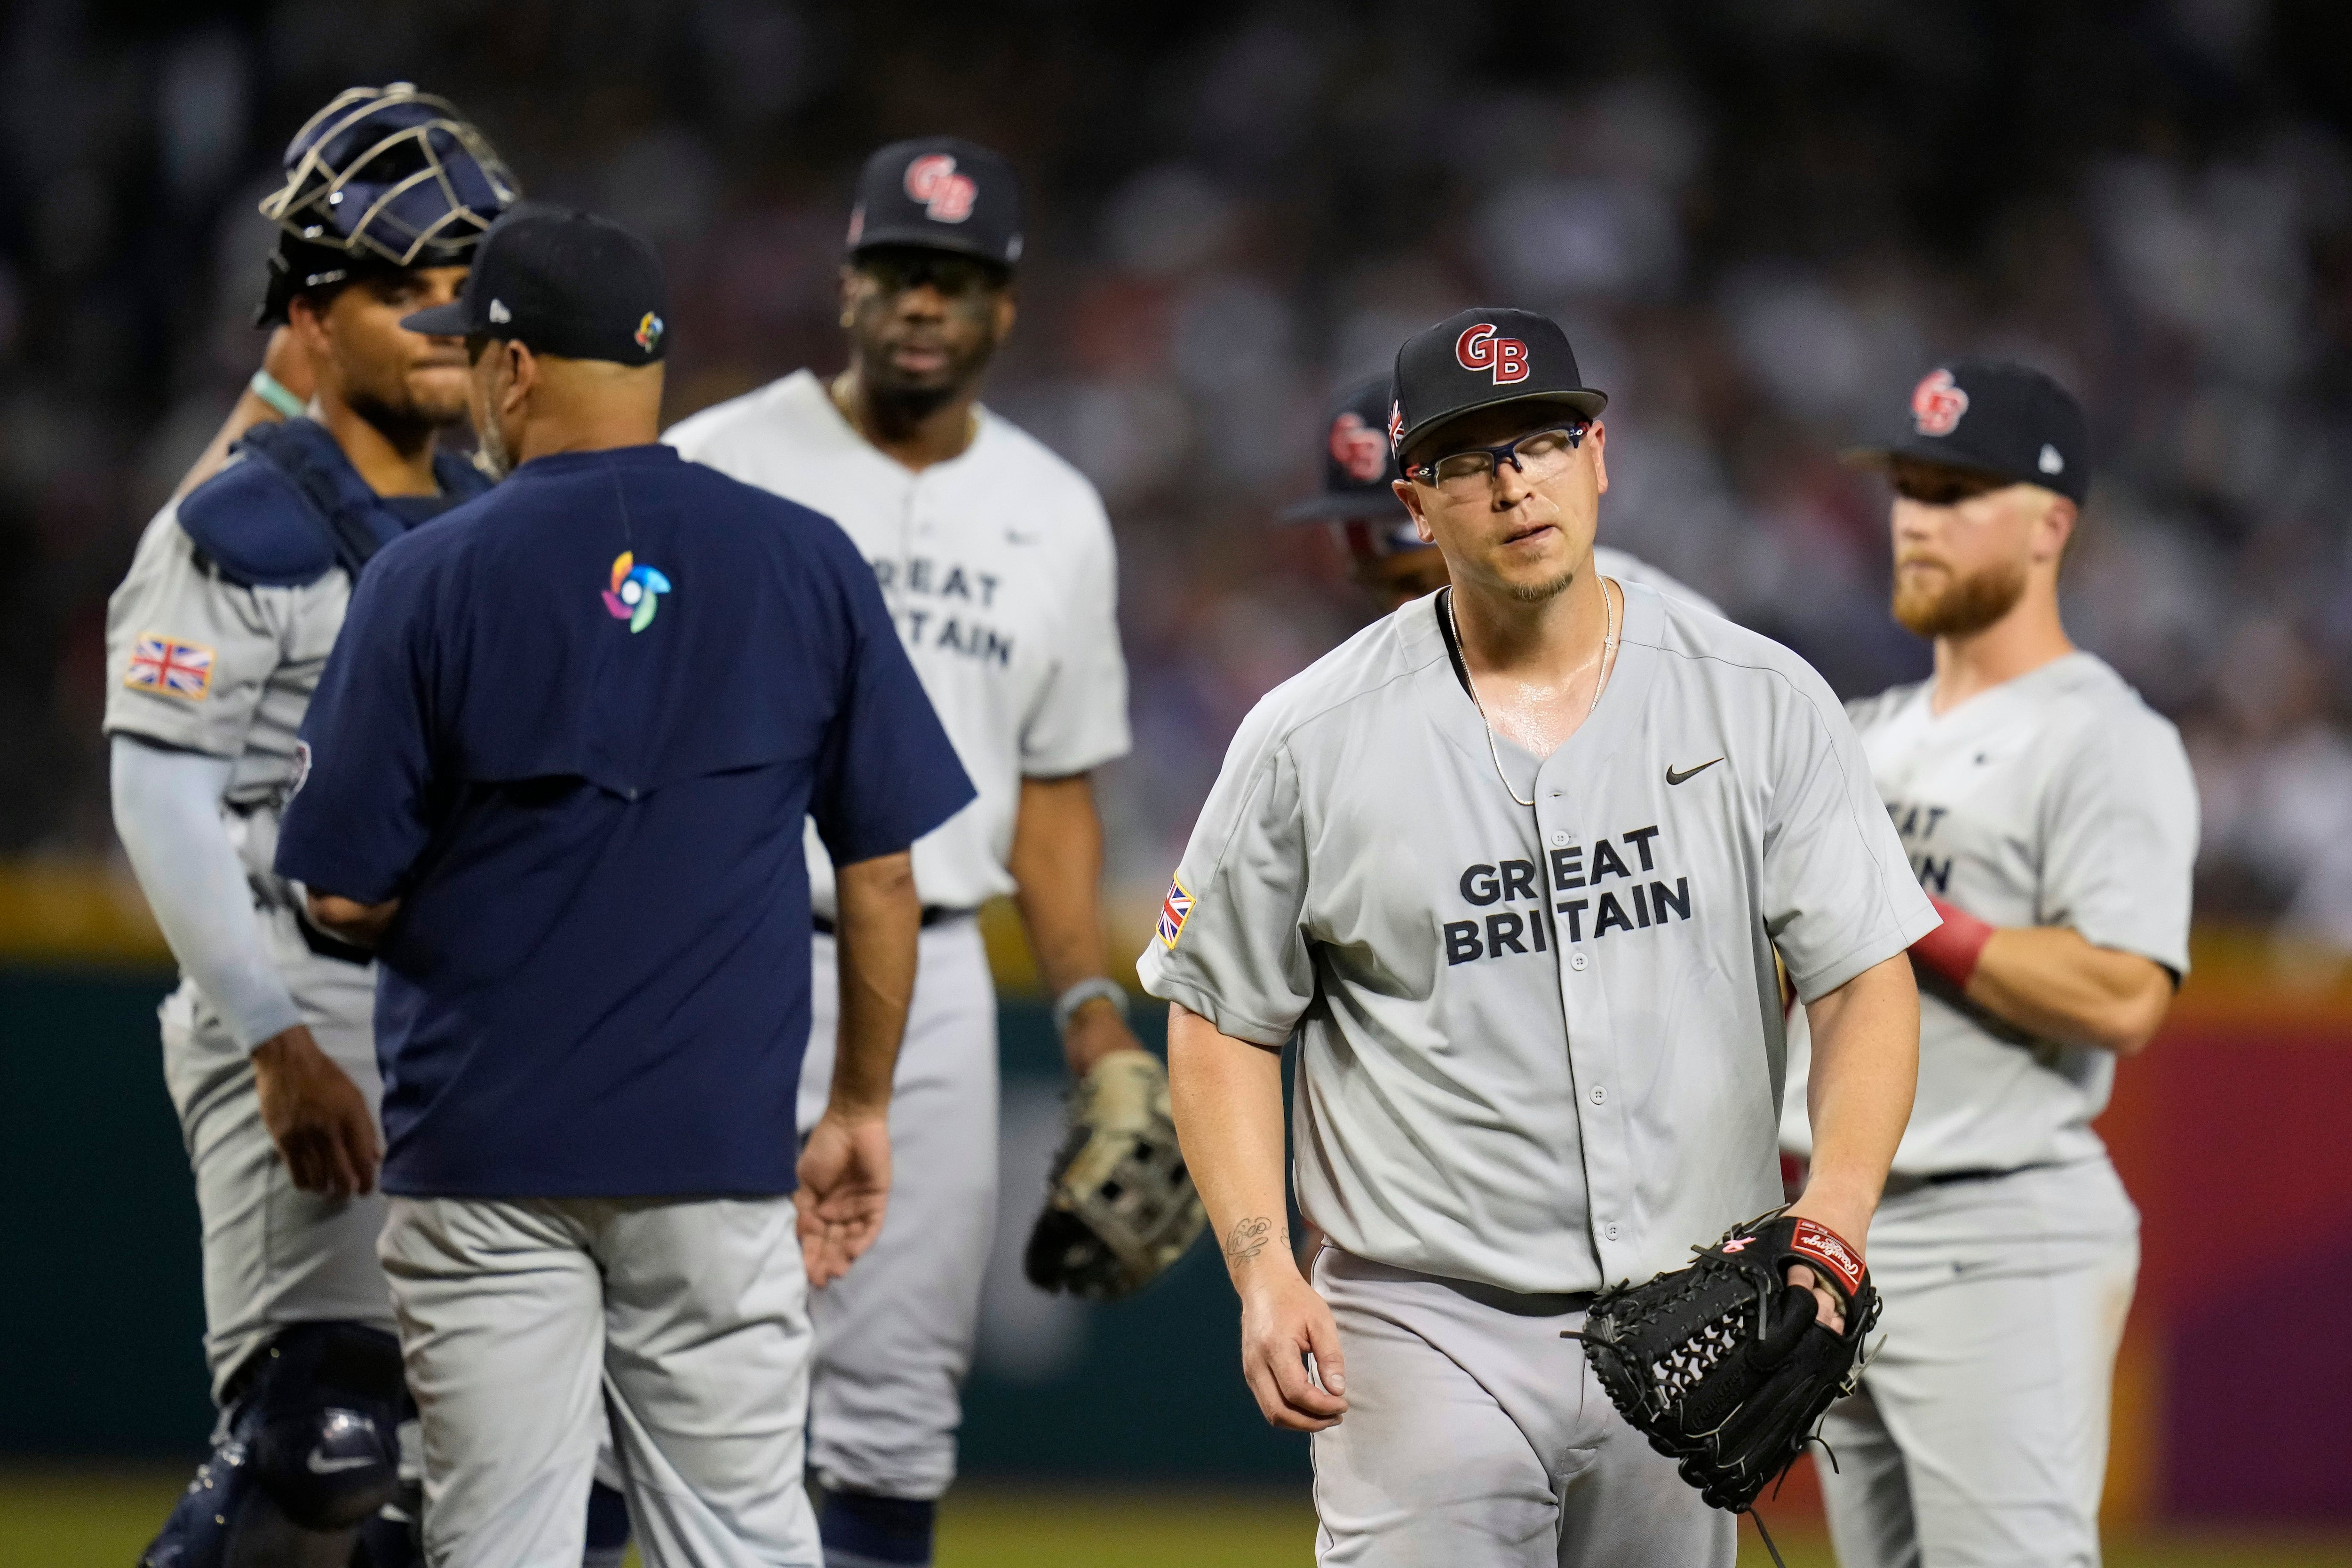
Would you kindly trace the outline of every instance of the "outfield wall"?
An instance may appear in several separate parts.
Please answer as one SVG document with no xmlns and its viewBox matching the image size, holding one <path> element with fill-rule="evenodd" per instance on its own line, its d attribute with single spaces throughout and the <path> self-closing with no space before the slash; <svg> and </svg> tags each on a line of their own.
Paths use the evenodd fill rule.
<svg viewBox="0 0 2352 1568">
<path fill-rule="evenodd" d="M 2109 1513 L 2122 1519 L 2352 1522 L 2352 1442 L 2339 1416 L 2352 1406 L 2352 1362 L 2339 1325 L 2352 1277 L 2352 999 L 2341 984 L 2290 983 L 2256 945 L 2209 934 L 2170 1026 L 2146 1055 L 2125 1064 L 2104 1131 L 2145 1219 L 2143 1269 L 2120 1371 Z M 152 1007 L 170 983 L 137 919 L 119 921 L 95 900 L 78 940 L 10 941 L 34 928 L 0 885 L 0 1195 L 5 1196 L 9 1289 L 1 1292 L 0 1454 L 25 1457 L 184 1457 L 199 1450 L 210 1422 L 201 1357 L 196 1219 L 176 1129 L 162 1086 Z M 1061 1127 L 1059 1058 L 1013 925 L 992 917 L 992 948 L 1010 993 L 1003 1009 L 1005 1192 L 969 1406 L 964 1451 L 969 1472 L 1024 1478 L 1293 1481 L 1307 1477 L 1304 1440 L 1263 1427 L 1235 1372 L 1235 1306 L 1213 1256 L 1201 1247 L 1140 1300 L 1101 1307 L 1042 1297 L 1018 1278 L 1017 1255 Z M 1801 1513 L 1810 1488 L 1800 1479 L 1782 1508 Z"/>
</svg>

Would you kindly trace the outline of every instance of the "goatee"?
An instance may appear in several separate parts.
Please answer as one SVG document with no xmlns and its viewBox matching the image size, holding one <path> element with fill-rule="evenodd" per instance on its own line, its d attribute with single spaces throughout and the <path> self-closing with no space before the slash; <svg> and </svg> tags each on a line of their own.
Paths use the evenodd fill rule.
<svg viewBox="0 0 2352 1568">
<path fill-rule="evenodd" d="M 1929 574 L 1927 582 L 1897 570 L 1891 605 L 1893 618 L 1915 634 L 1928 639 L 1968 636 L 1990 627 L 2008 614 L 2022 596 L 2028 577 L 2021 561 L 1990 567 L 1965 579 Z"/>
<path fill-rule="evenodd" d="M 1570 588 L 1577 579 L 1577 573 L 1571 569 L 1554 579 L 1530 584 L 1514 584 L 1509 587 L 1508 591 L 1514 599 L 1525 603 L 1543 603 Z"/>
</svg>

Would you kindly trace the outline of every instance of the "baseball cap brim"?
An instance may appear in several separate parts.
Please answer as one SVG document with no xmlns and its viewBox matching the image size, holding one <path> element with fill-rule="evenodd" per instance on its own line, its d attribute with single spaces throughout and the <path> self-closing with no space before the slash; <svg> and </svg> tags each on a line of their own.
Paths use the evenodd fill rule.
<svg viewBox="0 0 2352 1568">
<path fill-rule="evenodd" d="M 1284 522 L 1378 520 L 1409 516 L 1391 490 L 1351 492 L 1323 492 L 1285 506 L 1277 515 Z"/>
<path fill-rule="evenodd" d="M 2038 476 L 2020 477 L 1979 463 L 1956 459 L 1949 447 L 1931 443 L 1927 437 L 1916 444 L 1900 442 L 1892 444 L 1850 447 L 1840 452 L 1837 459 L 1841 465 L 1855 471 L 1889 472 L 1897 459 L 1906 459 L 1967 473 L 2019 483 L 2045 483 Z"/>
<path fill-rule="evenodd" d="M 1489 409 L 1520 402 L 1570 407 L 1589 419 L 1598 418 L 1609 401 L 1607 393 L 1592 389 L 1505 394 L 1449 409 L 1404 432 L 1395 449 L 1400 461 L 1427 436 L 1467 416 Z"/>
<path fill-rule="evenodd" d="M 932 250 L 970 256 L 991 264 L 1008 272 L 1013 265 L 992 248 L 957 235 L 944 235 L 928 227 L 902 229 L 869 228 L 847 252 L 853 258 L 879 248 L 910 248 Z"/>
<path fill-rule="evenodd" d="M 462 298 L 414 313 L 402 319 L 399 324 L 404 329 L 423 335 L 461 337 L 468 335 L 471 329 L 471 319 L 466 300 Z"/>
</svg>

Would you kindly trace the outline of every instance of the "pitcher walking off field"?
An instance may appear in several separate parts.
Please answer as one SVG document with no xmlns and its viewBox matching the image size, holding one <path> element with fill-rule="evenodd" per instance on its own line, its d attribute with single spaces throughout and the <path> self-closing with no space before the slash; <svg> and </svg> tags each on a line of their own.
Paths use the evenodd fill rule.
<svg viewBox="0 0 2352 1568">
<path fill-rule="evenodd" d="M 1183 1144 L 1241 1297 L 1244 1373 L 1270 1422 L 1314 1433 L 1319 1562 L 1403 1567 L 1592 1563 L 1728 1568 L 1735 1531 L 1612 1406 L 1568 1332 L 1604 1285 L 1658 1273 L 1775 1201 L 1782 1026 L 1774 955 L 1784 960 L 1824 1040 L 1812 1111 L 1822 1153 L 1797 1212 L 1849 1239 L 1861 1239 L 1910 1104 L 1917 1012 L 1904 949 L 1933 925 L 1834 697 L 1795 654 L 1710 613 L 1593 570 L 1606 432 L 1559 328 L 1539 316 L 1505 309 L 1465 312 L 1410 339 L 1399 353 L 1388 428 L 1402 464 L 1399 495 L 1444 553 L 1451 587 L 1381 620 L 1262 701 L 1238 733 L 1174 879 L 1139 973 L 1171 1007 L 1171 1071 Z M 1299 1209 L 1328 1239 L 1303 1279 L 1285 1242 L 1280 1051 L 1297 1041 L 1295 1140 Z M 1802 1266 L 1787 1272 L 1835 1323 L 1837 1303 Z"/>
</svg>

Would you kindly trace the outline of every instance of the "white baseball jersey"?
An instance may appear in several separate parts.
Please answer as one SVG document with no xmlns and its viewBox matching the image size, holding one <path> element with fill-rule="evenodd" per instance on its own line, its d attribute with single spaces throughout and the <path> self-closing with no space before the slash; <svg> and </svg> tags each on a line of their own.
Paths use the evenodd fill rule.
<svg viewBox="0 0 2352 1568">
<path fill-rule="evenodd" d="M 1343 1250 L 1380 1263 L 1526 1292 L 1580 1291 L 1680 1265 L 1690 1248 L 1780 1201 L 1775 1145 L 1784 1050 L 1774 947 L 1811 1000 L 1904 949 L 1937 920 L 1910 874 L 1842 709 L 1819 675 L 1789 650 L 1707 612 L 1630 584 L 1617 667 L 1591 718 L 1548 759 L 1495 739 L 1520 806 L 1507 792 L 1433 601 L 1420 601 L 1375 623 L 1261 701 L 1235 737 L 1139 967 L 1146 990 L 1205 1016 L 1223 1033 L 1272 1048 L 1299 1040 L 1294 1134 L 1300 1209 Z"/>
<path fill-rule="evenodd" d="M 1933 682 L 1896 687 L 1849 707 L 1879 791 L 1924 887 L 1995 926 L 2070 926 L 2095 946 L 2147 956 L 2179 976 L 2187 973 L 2192 868 L 2200 829 L 2197 790 L 2178 731 L 2096 655 L 2076 652 L 1980 694 L 1938 716 L 1930 707 Z M 2116 1061 L 2113 1051 L 2040 1039 L 1972 1008 L 1933 977 L 1923 976 L 1920 1071 L 1915 1111 L 1894 1165 L 1897 1174 L 1917 1176 L 2062 1163 L 2103 1155 L 2104 1146 L 2089 1124 L 2107 1105 Z M 1808 1039 L 1799 1028 L 1782 1139 L 1793 1153 L 1811 1149 L 1804 1103 Z"/>
<path fill-rule="evenodd" d="M 1064 777 L 1089 770 L 1127 752 L 1126 675 L 1116 621 L 1116 559 L 1108 520 L 1091 482 L 1033 437 L 982 407 L 972 443 L 960 456 L 915 473 L 879 452 L 844 419 L 816 375 L 805 370 L 686 419 L 663 438 L 687 456 L 834 517 L 871 561 L 919 677 L 979 794 L 973 802 L 912 847 L 916 883 L 926 904 L 968 909 L 1014 886 L 1003 865 L 1011 850 L 1021 779 Z M 834 914 L 831 862 L 812 832 L 808 845 L 816 912 Z"/>
</svg>

